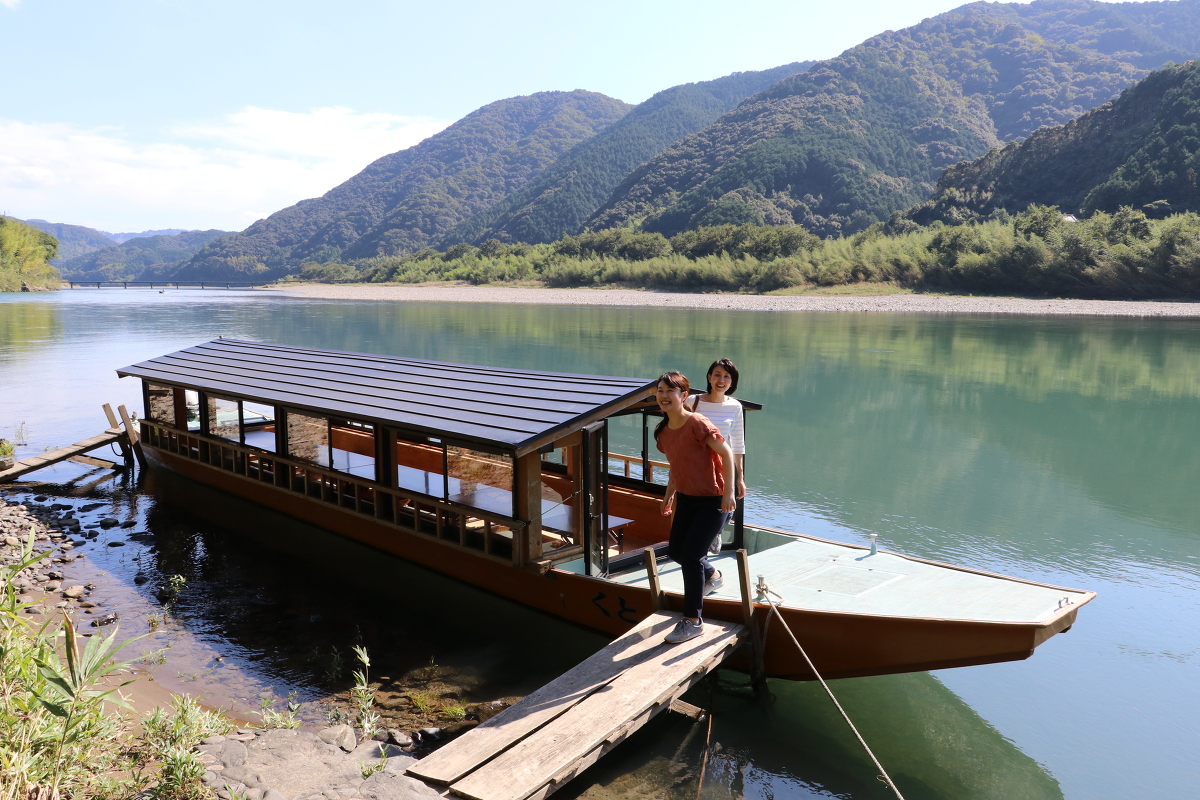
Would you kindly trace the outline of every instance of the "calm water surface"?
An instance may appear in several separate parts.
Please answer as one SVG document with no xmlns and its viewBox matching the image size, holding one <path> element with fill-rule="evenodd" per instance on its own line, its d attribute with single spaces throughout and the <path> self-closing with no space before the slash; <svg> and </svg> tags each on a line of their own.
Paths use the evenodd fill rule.
<svg viewBox="0 0 1200 800">
<path fill-rule="evenodd" d="M 678 367 L 697 380 L 714 356 L 731 356 L 743 371 L 741 395 L 767 407 L 748 420 L 748 519 L 859 544 L 875 531 L 887 549 L 1100 592 L 1071 632 L 1051 640 L 1026 662 L 832 683 L 908 799 L 1193 797 L 1200 793 L 1200 592 L 1200 511 L 1195 486 L 1200 464 L 1200 321 L 785 313 L 326 302 L 249 293 L 105 291 L 0 296 L 0 436 L 11 438 L 24 421 L 28 453 L 79 440 L 103 428 L 102 401 L 141 407 L 138 383 L 116 379 L 113 369 L 221 335 L 470 363 L 647 377 Z M 435 660 L 478 700 L 527 692 L 604 644 L 602 638 L 169 475 L 153 472 L 131 481 L 68 464 L 42 474 L 60 494 L 101 498 L 137 528 L 102 534 L 88 554 L 74 575 L 97 577 L 100 598 L 139 633 L 158 606 L 149 589 L 161 575 L 184 574 L 190 583 L 171 623 L 148 640 L 167 648 L 168 662 L 152 667 L 159 682 L 243 709 L 295 690 L 315 719 L 322 680 L 358 640 L 371 647 L 379 673 L 403 674 Z M 716 753 L 704 782 L 704 798 L 890 798 L 816 686 L 773 681 L 774 704 L 755 705 L 732 675 L 691 698 L 714 709 Z M 592 798 L 694 797 L 701 739 L 686 721 L 664 716 L 559 795 Z"/>
</svg>

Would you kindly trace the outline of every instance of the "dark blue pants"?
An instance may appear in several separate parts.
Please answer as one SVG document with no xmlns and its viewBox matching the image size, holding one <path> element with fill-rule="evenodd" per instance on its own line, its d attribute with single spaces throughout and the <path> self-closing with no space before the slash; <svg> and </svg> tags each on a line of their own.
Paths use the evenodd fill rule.
<svg viewBox="0 0 1200 800">
<path fill-rule="evenodd" d="M 676 492 L 675 508 L 669 541 L 669 554 L 671 559 L 679 564 L 684 584 L 684 615 L 690 617 L 701 617 L 704 583 L 716 570 L 707 560 L 708 548 L 713 539 L 724 527 L 731 514 L 721 511 L 721 496 L 691 496 Z"/>
</svg>

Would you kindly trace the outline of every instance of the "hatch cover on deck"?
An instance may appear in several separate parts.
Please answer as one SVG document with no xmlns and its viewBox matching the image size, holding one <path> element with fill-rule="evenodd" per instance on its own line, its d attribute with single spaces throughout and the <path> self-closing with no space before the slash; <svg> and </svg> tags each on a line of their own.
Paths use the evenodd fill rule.
<svg viewBox="0 0 1200 800">
<path fill-rule="evenodd" d="M 906 577 L 902 574 L 837 565 L 825 569 L 789 584 L 793 587 L 814 590 L 847 596 L 856 596 L 895 580 Z"/>
</svg>

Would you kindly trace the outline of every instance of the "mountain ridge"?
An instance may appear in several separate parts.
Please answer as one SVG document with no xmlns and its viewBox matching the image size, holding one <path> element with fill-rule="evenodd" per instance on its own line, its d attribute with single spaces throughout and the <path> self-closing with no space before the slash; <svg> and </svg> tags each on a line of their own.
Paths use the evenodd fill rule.
<svg viewBox="0 0 1200 800">
<path fill-rule="evenodd" d="M 200 274 L 227 277 L 234 275 L 279 276 L 305 260 L 323 261 L 421 249 L 459 222 L 522 187 L 531 177 L 563 153 L 627 114 L 630 105 L 597 93 L 578 90 L 571 92 L 544 92 L 490 103 L 413 147 L 383 157 L 321 197 L 302 201 L 255 223 L 241 233 L 213 243 L 198 253 L 180 270 L 179 277 L 190 278 Z"/>
<path fill-rule="evenodd" d="M 625 117 L 575 148 L 546 169 L 540 177 L 483 212 L 460 223 L 438 243 L 441 248 L 460 242 L 479 244 L 490 237 L 505 242 L 545 243 L 577 232 L 587 218 L 609 196 L 626 174 L 673 142 L 706 126 L 750 95 L 788 75 L 806 70 L 813 62 L 794 62 L 767 70 L 735 73 L 717 79 L 669 87 L 634 107 Z"/>
<path fill-rule="evenodd" d="M 1061 123 L 1103 102 L 1149 71 L 1143 65 L 1194 52 L 1157 38 L 1148 25 L 1165 14 L 1173 29 L 1200 30 L 1200 3 L 1103 4 L 1090 0 L 1039 0 L 1028 5 L 975 3 L 932 17 L 907 29 L 886 32 L 759 93 L 704 130 L 672 146 L 630 175 L 584 226 L 593 229 L 633 225 L 668 235 L 691 226 L 728 222 L 801 223 L 823 236 L 851 233 L 921 200 L 920 193 L 931 191 L 942 166 L 982 155 L 996 143 L 1024 136 L 1044 125 Z M 912 115 L 906 98 L 916 98 L 932 114 L 902 137 L 905 118 Z M 853 140 L 877 128 L 888 128 L 889 143 L 865 150 Z M 1121 49 L 1140 42 L 1146 52 Z M 809 159 L 818 162 L 816 175 L 807 168 Z M 830 113 L 840 128 L 830 130 Z"/>
</svg>

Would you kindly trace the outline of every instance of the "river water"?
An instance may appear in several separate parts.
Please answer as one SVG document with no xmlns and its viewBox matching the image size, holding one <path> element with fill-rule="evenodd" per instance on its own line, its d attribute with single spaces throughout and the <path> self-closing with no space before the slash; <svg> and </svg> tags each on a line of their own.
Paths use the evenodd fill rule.
<svg viewBox="0 0 1200 800">
<path fill-rule="evenodd" d="M 1025 662 L 830 683 L 908 800 L 1190 797 L 1200 792 L 1200 534 L 1200 320 L 786 313 L 414 303 L 330 302 L 242 292 L 80 290 L 44 295 L 0 295 L 0 437 L 24 436 L 23 455 L 80 440 L 104 428 L 101 402 L 141 407 L 138 383 L 114 376 L 118 367 L 221 336 L 491 365 L 651 378 L 675 367 L 697 380 L 716 356 L 732 357 L 743 373 L 739 395 L 766 406 L 748 418 L 748 520 L 860 544 L 874 531 L 885 549 L 1100 592 L 1069 633 L 1053 638 Z M 134 648 L 165 647 L 165 662 L 145 665 L 160 683 L 239 710 L 293 692 L 313 720 L 330 677 L 345 673 L 351 644 L 367 644 L 376 676 L 426 669 L 455 677 L 467 700 L 524 694 L 602 646 L 604 638 L 164 473 L 122 478 L 68 463 L 38 476 L 51 484 L 22 493 L 96 499 L 137 526 L 95 536 L 74 573 L 100 585 L 93 598 L 122 614 L 127 633 L 151 634 Z M 703 785 L 704 798 L 890 798 L 817 685 L 772 681 L 772 702 L 755 701 L 734 674 L 689 696 L 714 711 L 713 750 Z M 665 714 L 558 795 L 589 798 L 694 797 L 702 738 L 689 721 Z M 187 577 L 187 589 L 166 619 L 150 588 L 172 573 Z"/>
</svg>

